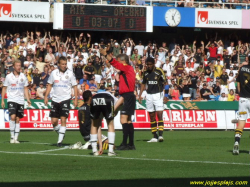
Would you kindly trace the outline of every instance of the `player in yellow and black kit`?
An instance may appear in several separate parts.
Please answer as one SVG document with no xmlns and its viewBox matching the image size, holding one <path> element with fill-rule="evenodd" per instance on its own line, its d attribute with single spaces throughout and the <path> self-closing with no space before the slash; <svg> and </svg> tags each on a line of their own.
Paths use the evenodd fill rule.
<svg viewBox="0 0 250 187">
<path fill-rule="evenodd" d="M 239 102 L 239 108 L 238 113 L 239 111 L 239 116 L 238 125 L 235 131 L 235 141 L 233 149 L 233 154 L 238 155 L 239 153 L 239 147 L 240 141 L 246 122 L 246 121 L 249 117 L 250 109 L 250 68 L 249 61 L 247 65 L 244 64 L 248 62 L 244 62 L 243 66 L 240 68 L 237 79 L 235 80 L 239 83 L 237 84 L 240 97 Z"/>
<path fill-rule="evenodd" d="M 153 138 L 147 142 L 163 142 L 163 129 L 164 131 L 163 114 L 164 107 L 163 100 L 164 96 L 163 89 L 165 81 L 165 76 L 163 70 L 155 67 L 155 62 L 153 58 L 148 58 L 147 61 L 147 69 L 143 74 L 143 79 L 139 96 L 139 102 L 141 102 L 141 95 L 146 85 L 147 85 L 147 89 L 146 106 L 148 112 L 149 112 L 151 124 L 151 130 L 153 134 Z M 158 120 L 158 127 L 159 135 L 158 137 L 157 130 L 156 114 L 157 114 Z"/>
</svg>

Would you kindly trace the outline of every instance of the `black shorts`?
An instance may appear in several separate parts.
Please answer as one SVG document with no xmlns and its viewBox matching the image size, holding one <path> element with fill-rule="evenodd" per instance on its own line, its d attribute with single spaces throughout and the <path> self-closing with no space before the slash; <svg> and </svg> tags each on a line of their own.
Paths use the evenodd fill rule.
<svg viewBox="0 0 250 187">
<path fill-rule="evenodd" d="M 24 116 L 24 105 L 19 104 L 14 102 L 8 102 L 8 104 L 9 116 L 14 115 L 16 115 L 16 117 L 23 118 Z"/>
<path fill-rule="evenodd" d="M 98 93 L 100 94 L 96 94 L 93 98 L 90 107 L 90 117 L 93 119 L 99 119 L 101 115 L 101 113 L 106 120 L 110 120 L 114 119 L 114 99 L 111 95 L 103 93 Z"/>
<path fill-rule="evenodd" d="M 59 103 L 52 101 L 50 115 L 51 118 L 57 118 L 64 117 L 68 118 L 70 107 L 70 100 L 66 100 L 64 101 L 63 101 Z"/>
<path fill-rule="evenodd" d="M 124 102 L 123 107 L 120 113 L 122 115 L 134 115 L 136 102 L 136 97 L 133 92 L 127 92 L 129 93 L 124 93 L 121 95 L 124 99 Z"/>
</svg>

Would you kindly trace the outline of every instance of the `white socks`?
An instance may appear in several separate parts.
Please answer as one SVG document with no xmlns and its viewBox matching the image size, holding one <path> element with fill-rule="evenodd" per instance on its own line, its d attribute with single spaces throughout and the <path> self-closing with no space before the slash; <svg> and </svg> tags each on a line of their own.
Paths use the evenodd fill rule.
<svg viewBox="0 0 250 187">
<path fill-rule="evenodd" d="M 90 134 L 90 140 L 92 148 L 93 153 L 97 152 L 97 134 Z"/>
<path fill-rule="evenodd" d="M 61 125 L 56 125 L 58 126 L 54 126 L 54 130 L 58 133 L 59 133 L 59 128 L 60 130 Z"/>
<path fill-rule="evenodd" d="M 16 123 L 15 126 L 15 140 L 18 140 L 18 138 L 20 130 L 20 123 Z"/>
<path fill-rule="evenodd" d="M 62 143 L 63 140 L 65 135 L 66 129 L 66 127 L 64 126 L 60 126 L 60 128 L 58 132 L 59 132 L 58 143 Z M 57 126 L 56 125 L 56 127 L 57 127 Z M 55 128 L 54 127 L 54 129 L 55 129 Z"/>
<path fill-rule="evenodd" d="M 14 139 L 15 131 L 15 121 L 10 120 L 9 122 L 10 130 L 11 139 Z"/>
<path fill-rule="evenodd" d="M 114 147 L 115 137 L 115 132 L 108 132 L 108 136 L 109 146 L 109 152 L 114 152 L 114 148 L 113 150 Z"/>
</svg>

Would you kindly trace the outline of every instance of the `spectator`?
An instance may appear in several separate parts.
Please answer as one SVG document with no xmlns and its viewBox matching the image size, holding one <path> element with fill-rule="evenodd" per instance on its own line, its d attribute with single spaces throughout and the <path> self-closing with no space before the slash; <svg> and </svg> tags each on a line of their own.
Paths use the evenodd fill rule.
<svg viewBox="0 0 250 187">
<path fill-rule="evenodd" d="M 39 83 L 39 87 L 37 89 L 36 95 L 37 99 L 44 99 L 44 97 L 46 89 L 44 88 L 44 84 L 42 81 Z"/>
<path fill-rule="evenodd" d="M 45 63 L 46 61 L 47 65 L 52 64 L 54 65 L 55 63 L 55 59 L 56 61 L 54 54 L 53 55 L 52 51 L 53 53 L 52 48 L 49 48 L 49 49 L 48 53 L 49 52 L 45 57 Z"/>
<path fill-rule="evenodd" d="M 234 90 L 231 89 L 229 92 L 228 97 L 228 101 L 234 101 L 235 99 Z"/>
<path fill-rule="evenodd" d="M 210 50 L 209 51 L 210 58 L 209 56 L 208 61 L 212 62 L 212 61 L 217 59 L 217 52 L 218 48 L 216 46 L 215 48 L 215 43 L 211 43 L 211 45 L 209 48 L 210 42 L 206 45 L 206 49 Z"/>
<path fill-rule="evenodd" d="M 229 99 L 225 96 L 227 95 L 223 92 L 219 98 L 219 101 L 227 101 Z"/>
<path fill-rule="evenodd" d="M 179 90 L 177 85 L 175 83 L 174 87 L 175 88 L 171 90 L 171 94 L 172 100 L 179 100 L 180 94 Z"/>
<path fill-rule="evenodd" d="M 191 85 L 190 83 L 189 91 L 191 99 L 196 99 L 196 95 L 197 83 L 198 78 L 195 74 L 193 70 L 191 73 L 191 76 L 189 77 L 190 81 Z"/>
<path fill-rule="evenodd" d="M 31 86 L 30 93 L 30 99 L 36 99 L 37 91 L 36 90 L 36 86 L 37 88 L 36 84 L 32 84 Z"/>
<path fill-rule="evenodd" d="M 47 83 L 49 76 L 48 68 L 46 65 L 44 68 L 44 72 L 42 72 L 41 76 L 41 80 L 42 80 L 44 85 L 47 85 Z"/>
<path fill-rule="evenodd" d="M 84 67 L 84 74 L 86 74 L 88 78 L 88 80 L 92 79 L 95 74 L 96 70 L 94 66 L 92 64 L 92 60 L 89 59 L 88 61 L 88 65 Z"/>
<path fill-rule="evenodd" d="M 209 94 L 210 96 L 211 94 L 211 93 L 209 89 L 207 89 L 207 84 L 205 83 L 204 82 L 203 87 L 200 91 L 201 99 L 204 100 L 210 100 Z"/>
</svg>

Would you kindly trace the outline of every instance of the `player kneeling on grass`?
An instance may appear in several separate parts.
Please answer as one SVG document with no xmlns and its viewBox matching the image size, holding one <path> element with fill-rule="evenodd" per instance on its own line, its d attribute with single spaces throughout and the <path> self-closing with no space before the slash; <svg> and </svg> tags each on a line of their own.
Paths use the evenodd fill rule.
<svg viewBox="0 0 250 187">
<path fill-rule="evenodd" d="M 164 128 L 163 117 L 164 104 L 162 103 L 166 101 L 166 99 L 165 98 L 163 102 L 164 95 L 163 92 L 163 87 L 166 80 L 165 81 L 165 76 L 163 71 L 159 68 L 155 67 L 155 60 L 152 58 L 148 58 L 146 64 L 147 62 L 147 69 L 143 74 L 143 80 L 141 86 L 139 97 L 139 101 L 141 104 L 141 96 L 144 89 L 147 83 L 148 89 L 147 87 L 146 106 L 147 110 L 149 113 L 150 117 L 151 129 L 153 136 L 153 138 L 147 142 L 163 142 L 163 132 Z M 158 120 L 158 127 L 159 135 L 158 137 L 157 130 L 156 114 L 157 114 Z"/>
<path fill-rule="evenodd" d="M 18 138 L 20 130 L 20 119 L 23 118 L 24 114 L 24 94 L 25 94 L 28 104 L 30 105 L 31 103 L 29 99 L 28 87 L 28 81 L 26 77 L 22 72 L 21 74 L 21 61 L 17 60 L 16 59 L 13 65 L 14 71 L 6 76 L 2 91 L 2 100 L 1 105 L 3 109 L 5 108 L 4 97 L 6 93 L 6 89 L 7 90 L 7 94 L 8 98 L 7 98 L 9 114 L 10 118 L 9 127 L 10 125 L 10 132 L 11 136 L 10 143 L 19 143 Z"/>
<path fill-rule="evenodd" d="M 240 141 L 246 122 L 247 118 L 249 118 L 250 106 L 250 67 L 249 62 L 245 62 L 241 65 L 243 65 L 240 69 L 236 81 L 238 82 L 237 87 L 238 85 L 238 91 L 240 96 L 239 105 L 239 116 L 238 125 L 235 131 L 235 141 L 233 149 L 233 154 L 238 155 L 239 153 L 239 145 Z"/>
</svg>

